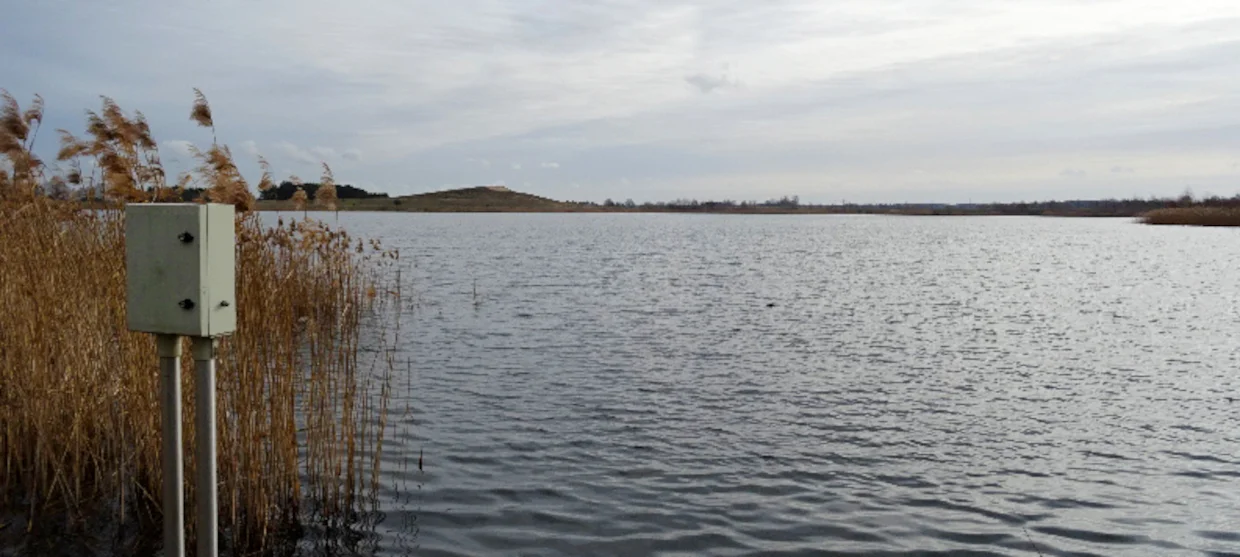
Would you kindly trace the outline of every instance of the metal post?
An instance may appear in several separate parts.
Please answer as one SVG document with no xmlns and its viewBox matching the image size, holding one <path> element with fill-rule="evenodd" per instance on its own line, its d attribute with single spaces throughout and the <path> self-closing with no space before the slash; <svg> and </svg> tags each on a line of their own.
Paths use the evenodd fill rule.
<svg viewBox="0 0 1240 557">
<path fill-rule="evenodd" d="M 164 555 L 168 557 L 184 557 L 184 511 L 181 402 L 180 373 L 181 337 L 177 335 L 159 334 L 156 338 L 160 367 L 162 414 L 161 418 L 162 436 L 162 490 Z"/>
<path fill-rule="evenodd" d="M 216 430 L 215 385 L 215 342 L 213 338 L 192 337 L 192 349 L 196 372 L 195 380 L 196 428 L 196 449 L 197 537 L 197 557 L 216 557 L 218 532 Z"/>
</svg>

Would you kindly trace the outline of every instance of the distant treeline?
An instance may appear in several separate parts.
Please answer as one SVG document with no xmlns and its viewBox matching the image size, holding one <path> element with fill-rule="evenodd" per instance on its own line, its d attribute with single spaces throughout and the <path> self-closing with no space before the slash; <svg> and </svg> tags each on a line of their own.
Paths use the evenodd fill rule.
<svg viewBox="0 0 1240 557">
<path fill-rule="evenodd" d="M 794 210 L 803 207 L 816 207 L 811 205 L 800 205 L 799 196 L 786 196 L 778 199 L 770 199 L 764 202 L 727 200 L 719 201 L 700 201 L 696 199 L 678 199 L 668 202 L 646 202 L 639 204 L 630 198 L 620 203 L 608 198 L 602 203 L 586 201 L 582 202 L 568 202 L 577 205 L 620 210 L 626 209 L 646 211 L 656 210 L 669 211 L 687 211 L 717 212 L 730 210 L 747 211 L 759 208 Z"/>
<path fill-rule="evenodd" d="M 1240 208 L 1240 195 L 1228 198 L 1216 196 L 1196 199 L 1186 194 L 1176 198 L 1147 198 L 1087 200 L 972 204 L 900 203 L 890 204 L 802 204 L 797 196 L 787 196 L 762 202 L 754 201 L 680 199 L 667 202 L 649 202 L 639 204 L 630 199 L 619 203 L 609 199 L 600 204 L 593 202 L 575 202 L 580 205 L 591 206 L 614 211 L 655 211 L 721 213 L 731 212 L 744 213 L 757 212 L 859 214 L 953 215 L 997 215 L 1131 217 L 1159 209 L 1194 207 L 1217 207 Z"/>
<path fill-rule="evenodd" d="M 297 190 L 298 186 L 291 182 L 285 181 L 276 187 L 260 192 L 258 200 L 289 200 Z M 373 193 L 347 184 L 336 186 L 337 199 L 388 198 L 388 193 Z M 205 188 L 195 187 L 185 187 L 180 192 L 181 202 L 195 202 L 205 193 Z M 100 193 L 84 189 L 76 191 L 76 198 L 87 200 L 97 200 L 102 199 Z M 321 184 L 315 183 L 303 183 L 300 187 L 305 191 L 309 199 L 316 199 L 316 194 Z M 70 193 L 66 191 L 62 194 L 54 194 L 50 191 L 45 191 L 48 196 L 69 198 Z M 149 187 L 143 190 L 153 194 Z"/>
<path fill-rule="evenodd" d="M 1171 198 L 1144 198 L 968 204 L 920 203 L 859 204 L 855 203 L 823 204 L 803 203 L 797 195 L 758 201 L 676 199 L 671 201 L 638 203 L 631 199 L 620 201 L 608 199 L 601 203 L 590 201 L 559 202 L 536 197 L 543 202 L 573 210 L 592 212 L 630 212 L 773 213 L 940 215 L 1008 215 L 1106 217 L 1133 217 L 1161 209 L 1204 208 L 1240 209 L 1240 194 L 1232 197 L 1195 197 L 1186 191 L 1182 196 Z M 276 187 L 260 193 L 260 200 L 290 200 L 299 186 L 285 180 Z M 337 185 L 337 199 L 390 198 L 387 193 L 374 193 L 349 185 Z M 100 200 L 99 194 L 88 189 L 71 192 L 45 188 L 47 195 L 55 197 L 74 197 L 85 200 Z M 446 201 L 437 198 L 425 202 L 424 210 L 470 210 L 459 203 L 442 205 Z M 536 198 L 530 195 L 513 192 L 481 192 L 481 194 L 504 197 L 491 204 L 512 203 L 514 198 Z M 205 192 L 202 188 L 188 187 L 181 191 L 182 201 L 196 201 Z M 306 192 L 308 199 L 315 199 L 319 183 L 304 183 L 300 187 Z M 479 195 L 480 188 L 467 190 L 473 195 Z M 402 205 L 402 199 L 394 199 L 394 205 Z M 488 206 L 488 210 L 497 210 L 495 206 Z"/>
<path fill-rule="evenodd" d="M 290 200 L 299 186 L 289 181 L 284 181 L 277 186 L 261 193 L 258 200 Z M 388 198 L 388 193 L 373 193 L 351 185 L 345 184 L 336 186 L 337 199 Z M 314 199 L 320 184 L 316 183 L 304 183 L 300 186 L 310 199 Z"/>
</svg>

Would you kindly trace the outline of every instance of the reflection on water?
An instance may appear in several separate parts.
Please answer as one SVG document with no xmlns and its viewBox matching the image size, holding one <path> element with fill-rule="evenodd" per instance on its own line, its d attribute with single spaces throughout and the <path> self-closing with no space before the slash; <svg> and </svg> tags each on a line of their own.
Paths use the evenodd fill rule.
<svg viewBox="0 0 1240 557">
<path fill-rule="evenodd" d="M 1125 220 L 637 215 L 340 215 L 350 230 L 400 248 L 416 293 L 407 299 L 401 357 L 410 367 L 397 390 L 394 440 L 388 445 L 380 554 L 461 555 L 819 554 L 864 555 L 1219 555 L 1240 551 L 1240 427 L 1236 373 L 1240 248 L 1233 231 L 1141 227 Z M 424 450 L 425 471 L 410 464 Z"/>
</svg>

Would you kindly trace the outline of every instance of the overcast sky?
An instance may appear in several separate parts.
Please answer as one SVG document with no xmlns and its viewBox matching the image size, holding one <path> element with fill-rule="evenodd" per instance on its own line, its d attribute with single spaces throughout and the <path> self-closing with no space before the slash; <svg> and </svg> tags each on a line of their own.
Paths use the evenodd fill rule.
<svg viewBox="0 0 1240 557">
<path fill-rule="evenodd" d="M 256 181 L 255 152 L 269 157 L 277 173 L 316 177 L 319 159 L 331 163 L 340 181 L 397 194 L 494 183 L 559 199 L 763 198 L 795 194 L 812 201 L 977 201 L 1177 194 L 1185 189 L 1228 196 L 1240 192 L 1240 3 L 1234 0 L 910 1 L 744 0 L 282 1 L 26 1 L 9 3 L 0 24 L 0 85 L 24 101 L 37 92 L 48 101 L 48 127 L 82 130 L 82 110 L 98 107 L 98 95 L 112 95 L 126 110 L 141 109 L 152 123 L 165 157 L 186 164 L 185 142 L 210 143 L 210 135 L 188 122 L 193 87 L 200 87 L 212 103 L 221 140 L 231 145 Z M 42 136 L 42 152 L 55 153 L 55 135 Z"/>
</svg>

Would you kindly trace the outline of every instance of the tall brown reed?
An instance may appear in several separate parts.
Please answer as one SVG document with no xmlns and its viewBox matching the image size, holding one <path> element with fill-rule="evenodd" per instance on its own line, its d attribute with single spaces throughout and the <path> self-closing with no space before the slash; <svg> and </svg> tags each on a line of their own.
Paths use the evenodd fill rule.
<svg viewBox="0 0 1240 557">
<path fill-rule="evenodd" d="M 315 202 L 327 210 L 336 210 L 338 201 L 335 183 L 334 175 L 330 167 L 326 162 L 322 164 L 323 170 L 319 187 L 315 193 Z"/>
<path fill-rule="evenodd" d="M 308 519 L 346 523 L 374 494 L 382 441 L 390 361 L 359 361 L 362 345 L 382 342 L 382 335 L 369 333 L 362 319 L 385 311 L 393 288 L 385 282 L 400 255 L 317 222 L 296 221 L 265 227 L 249 209 L 254 200 L 227 147 L 217 144 L 209 104 L 197 90 L 191 118 L 212 130 L 212 146 L 196 153 L 199 165 L 172 187 L 166 186 L 157 148 L 140 113 L 131 118 L 106 97 L 100 113 L 88 112 L 85 139 L 62 130 L 59 158 L 69 170 L 53 173 L 33 154 L 34 133 L 42 117 L 41 101 L 24 113 L 7 93 L 0 94 L 0 345 L 0 507 L 23 515 L 30 530 L 54 517 L 67 528 L 80 527 L 102 508 L 118 522 L 158 523 L 160 498 L 158 367 L 152 337 L 126 331 L 124 244 L 122 202 L 177 199 L 185 185 L 201 183 L 212 201 L 233 203 L 240 209 L 237 224 L 238 331 L 220 343 L 217 391 L 220 523 L 227 545 L 239 552 L 271 547 L 275 533 Z M 84 210 L 82 203 L 46 195 L 54 183 L 77 185 L 77 195 L 106 192 L 107 210 Z M 193 384 L 184 373 L 186 462 L 192 464 Z M 273 184 L 264 161 L 260 188 Z M 187 349 L 183 369 L 192 369 Z"/>
</svg>

